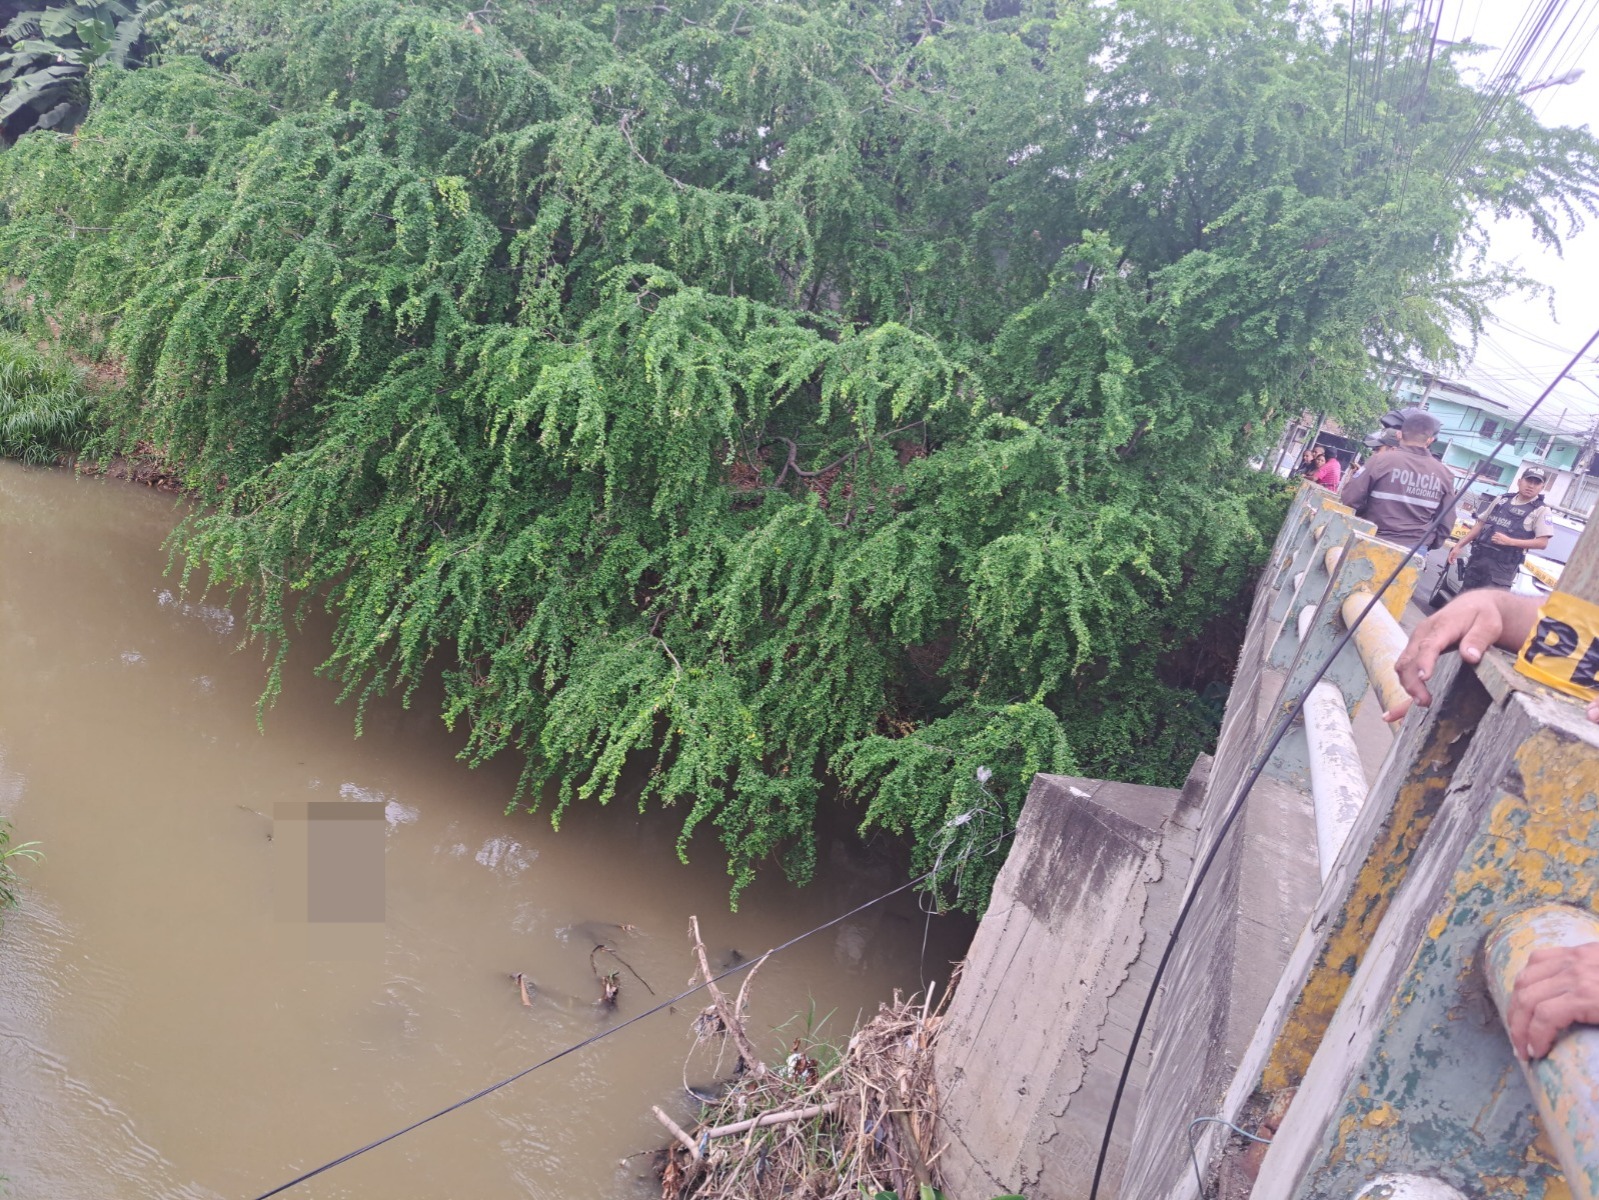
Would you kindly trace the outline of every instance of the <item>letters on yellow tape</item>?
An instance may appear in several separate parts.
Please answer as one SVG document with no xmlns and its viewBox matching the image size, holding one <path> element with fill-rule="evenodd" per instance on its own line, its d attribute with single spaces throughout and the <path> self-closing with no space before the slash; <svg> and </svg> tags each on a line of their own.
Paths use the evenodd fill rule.
<svg viewBox="0 0 1599 1200">
<path fill-rule="evenodd" d="M 1582 698 L 1592 698 L 1599 690 L 1599 606 L 1566 593 L 1554 592 L 1543 603 L 1536 626 L 1517 657 L 1516 666 L 1521 673 L 1541 683 Z"/>
</svg>

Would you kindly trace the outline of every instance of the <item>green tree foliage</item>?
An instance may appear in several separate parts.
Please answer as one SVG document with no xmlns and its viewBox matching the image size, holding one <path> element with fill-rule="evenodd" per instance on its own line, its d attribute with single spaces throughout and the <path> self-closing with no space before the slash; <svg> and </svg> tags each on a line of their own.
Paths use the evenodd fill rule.
<svg viewBox="0 0 1599 1200">
<path fill-rule="evenodd" d="M 338 619 L 330 670 L 361 700 L 441 668 L 473 762 L 507 750 L 524 755 L 530 797 L 607 802 L 645 772 L 638 800 L 682 806 L 684 842 L 707 821 L 720 833 L 737 891 L 763 860 L 809 875 L 815 807 L 836 781 L 872 826 L 909 833 L 924 864 L 967 862 L 965 902 L 981 906 L 994 860 L 970 858 L 1013 821 L 1033 771 L 1087 770 L 1173 783 L 1208 731 L 1172 662 L 1248 585 L 1281 510 L 1274 483 L 1245 466 L 1283 414 L 1311 401 L 1370 407 L 1367 352 L 1437 354 L 1459 314 L 1471 320 L 1506 281 L 1475 273 L 1485 212 L 1525 211 L 1546 239 L 1593 206 L 1595 147 L 1585 133 L 1541 130 L 1517 102 L 1450 172 L 1482 100 L 1441 53 L 1421 97 L 1404 92 L 1344 137 L 1348 46 L 1284 0 L 990 1 L 621 4 L 574 0 L 478 8 L 351 0 L 274 6 L 211 6 L 239 53 L 94 74 L 94 110 L 76 138 L 31 134 L 0 161 L 1 243 L 39 313 L 120 357 L 128 376 L 104 448 L 149 440 L 218 506 L 182 530 L 182 546 L 222 583 L 250 591 L 252 628 L 281 656 L 304 603 L 325 597 Z"/>
</svg>

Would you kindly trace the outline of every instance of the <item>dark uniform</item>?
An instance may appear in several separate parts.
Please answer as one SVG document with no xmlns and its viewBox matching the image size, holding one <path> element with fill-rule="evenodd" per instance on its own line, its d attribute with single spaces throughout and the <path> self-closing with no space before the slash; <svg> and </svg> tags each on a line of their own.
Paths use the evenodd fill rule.
<svg viewBox="0 0 1599 1200">
<path fill-rule="evenodd" d="M 1487 587 L 1510 588 L 1526 555 L 1526 548 L 1490 545 L 1495 532 L 1517 539 L 1536 537 L 1541 515 L 1539 510 L 1546 507 L 1541 495 L 1528 502 L 1519 501 L 1513 493 L 1495 500 L 1477 520 L 1486 527 L 1472 539 L 1469 548 L 1469 558 L 1463 572 L 1462 590 Z"/>
<path fill-rule="evenodd" d="M 1448 528 L 1436 528 L 1433 523 L 1453 492 L 1455 476 L 1423 446 L 1403 444 L 1377 451 L 1365 468 L 1343 485 L 1340 501 L 1374 524 L 1378 538 L 1409 548 L 1430 531 L 1428 546 L 1436 546 L 1442 541 Z"/>
</svg>

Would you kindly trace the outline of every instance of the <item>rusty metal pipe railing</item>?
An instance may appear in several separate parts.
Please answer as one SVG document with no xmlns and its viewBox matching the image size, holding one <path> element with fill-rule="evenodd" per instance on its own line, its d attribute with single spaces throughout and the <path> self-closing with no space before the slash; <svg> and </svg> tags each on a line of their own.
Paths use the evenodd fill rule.
<svg viewBox="0 0 1599 1200">
<path fill-rule="evenodd" d="M 1303 708 L 1320 872 L 1323 883 L 1327 878 L 1363 807 L 1369 791 L 1343 694 L 1337 686 L 1324 680 L 1312 688 Z"/>
<path fill-rule="evenodd" d="M 1576 1200 L 1599 1200 L 1599 1026 L 1576 1026 L 1562 1033 L 1544 1059 L 1521 1063 L 1545 1132 Z M 1514 982 L 1534 950 L 1599 942 L 1599 919 L 1591 911 L 1552 903 L 1520 912 L 1503 920 L 1486 941 L 1484 949 L 1489 986 L 1502 1019 L 1507 1019 Z"/>
<path fill-rule="evenodd" d="M 1307 604 L 1301 609 L 1297 619 L 1297 631 L 1300 642 L 1304 641 L 1315 619 L 1317 609 L 1317 605 Z"/>
<path fill-rule="evenodd" d="M 1404 700 L 1406 694 L 1398 679 L 1395 664 L 1409 637 L 1393 615 L 1379 601 L 1355 631 L 1354 642 L 1372 686 L 1385 712 Z M 1342 603 L 1340 613 L 1346 625 L 1352 625 L 1372 600 L 1372 592 L 1358 587 Z M 1329 575 L 1335 574 L 1343 553 L 1343 547 L 1331 547 L 1325 553 L 1325 563 Z"/>
<path fill-rule="evenodd" d="M 1375 1178 L 1365 1185 L 1357 1194 L 1356 1200 L 1466 1200 L 1461 1192 L 1443 1181 L 1426 1176 L 1399 1174 L 1385 1174 Z"/>
<path fill-rule="evenodd" d="M 1408 636 L 1395 617 L 1379 602 L 1355 631 L 1354 642 L 1372 686 L 1384 711 L 1388 711 L 1405 699 L 1406 694 L 1397 676 L 1396 663 L 1408 640 Z M 1344 600 L 1340 611 L 1346 625 L 1352 625 L 1371 601 L 1371 593 L 1357 589 Z"/>
<path fill-rule="evenodd" d="M 1363 807 L 1369 791 L 1343 693 L 1337 685 L 1323 679 L 1309 692 L 1302 713 L 1306 736 L 1312 797 L 1316 826 L 1319 870 L 1323 883 L 1328 877 L 1339 853 Z M 1298 616 L 1298 636 L 1302 643 L 1315 619 L 1317 605 L 1306 605 Z"/>
</svg>

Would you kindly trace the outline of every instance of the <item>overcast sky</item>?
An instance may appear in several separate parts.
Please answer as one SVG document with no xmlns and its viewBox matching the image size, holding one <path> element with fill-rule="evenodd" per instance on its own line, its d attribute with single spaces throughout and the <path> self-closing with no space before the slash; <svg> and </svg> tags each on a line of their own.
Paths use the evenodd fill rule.
<svg viewBox="0 0 1599 1200">
<path fill-rule="evenodd" d="M 1599 325 L 1599 221 L 1567 241 L 1561 256 L 1535 246 L 1524 223 L 1503 222 L 1492 233 L 1493 259 L 1517 265 L 1553 290 L 1552 297 L 1502 300 L 1472 364 L 1459 374 L 1486 393 L 1529 403 Z M 1571 22 L 1562 50 L 1544 71 L 1533 71 L 1529 83 L 1579 67 L 1585 75 L 1573 83 L 1543 89 L 1526 97 L 1545 125 L 1591 125 L 1599 109 L 1599 2 L 1569 0 L 1558 29 Z M 1484 73 L 1495 70 L 1498 48 L 1509 43 L 1531 0 L 1446 0 L 1439 37 L 1455 40 L 1471 39 L 1497 48 L 1472 60 Z M 1565 410 L 1565 426 L 1587 428 L 1599 420 L 1599 366 L 1590 357 L 1573 372 L 1574 382 L 1563 385 L 1546 403 L 1541 414 L 1555 419 Z"/>
</svg>

